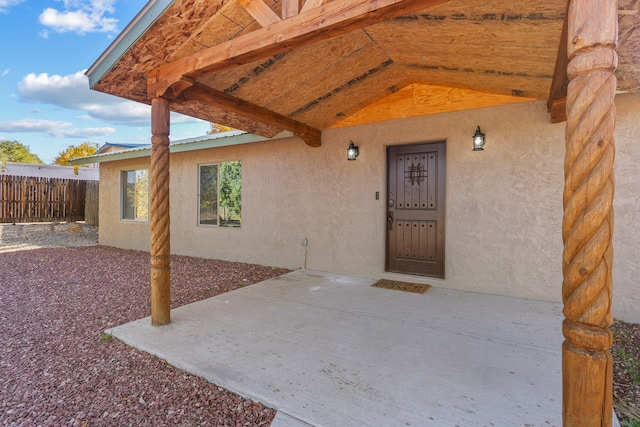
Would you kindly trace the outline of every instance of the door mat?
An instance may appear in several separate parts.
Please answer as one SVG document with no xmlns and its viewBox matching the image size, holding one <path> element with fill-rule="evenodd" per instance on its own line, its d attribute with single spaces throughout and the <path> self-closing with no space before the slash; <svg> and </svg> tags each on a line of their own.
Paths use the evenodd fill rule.
<svg viewBox="0 0 640 427">
<path fill-rule="evenodd" d="M 373 284 L 372 287 L 384 288 L 385 289 L 397 290 L 416 293 L 423 294 L 432 286 L 428 284 L 411 283 L 392 280 L 382 279 Z"/>
</svg>

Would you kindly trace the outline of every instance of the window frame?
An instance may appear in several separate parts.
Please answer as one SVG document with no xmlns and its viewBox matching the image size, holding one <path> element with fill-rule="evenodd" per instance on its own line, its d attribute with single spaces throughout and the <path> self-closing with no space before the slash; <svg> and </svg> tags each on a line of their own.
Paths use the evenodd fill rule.
<svg viewBox="0 0 640 427">
<path fill-rule="evenodd" d="M 238 159 L 239 160 L 231 160 L 203 163 L 197 165 L 197 198 L 196 202 L 197 210 L 197 226 L 223 228 L 227 229 L 240 228 L 242 227 L 242 215 L 241 210 L 242 202 L 242 160 Z M 222 223 L 220 210 L 221 206 L 221 188 L 222 180 L 220 176 L 223 164 L 235 162 L 239 163 L 240 169 L 240 213 L 237 225 L 233 223 Z M 215 209 L 215 223 L 203 223 L 201 215 L 202 213 L 202 169 L 205 167 L 210 167 L 215 165 L 216 169 L 216 189 L 215 194 L 216 198 Z"/>
<path fill-rule="evenodd" d="M 120 171 L 120 220 L 126 222 L 131 222 L 148 223 L 150 215 L 150 183 L 149 168 L 135 168 L 133 169 L 124 169 Z M 133 172 L 135 177 L 134 190 L 138 182 L 139 172 L 145 172 L 147 176 L 147 186 L 146 191 L 147 195 L 146 200 L 146 211 L 147 213 L 146 217 L 138 217 L 138 207 L 135 199 L 132 206 L 133 212 L 133 218 L 126 217 L 125 208 L 129 199 L 126 194 L 128 182 L 128 174 Z M 134 194 L 134 200 L 138 195 Z"/>
</svg>

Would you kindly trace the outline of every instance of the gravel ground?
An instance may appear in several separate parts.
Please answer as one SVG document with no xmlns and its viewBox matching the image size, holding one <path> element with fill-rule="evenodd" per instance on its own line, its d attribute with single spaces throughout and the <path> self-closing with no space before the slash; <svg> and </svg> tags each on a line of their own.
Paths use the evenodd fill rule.
<svg viewBox="0 0 640 427">
<path fill-rule="evenodd" d="M 150 315 L 149 253 L 98 246 L 94 238 L 89 239 L 94 246 L 58 248 L 73 236 L 90 231 L 85 225 L 80 225 L 81 233 L 61 225 L 52 226 L 44 224 L 40 233 L 47 234 L 46 226 L 54 236 L 34 236 L 29 233 L 35 227 L 0 225 L 0 359 L 0 422 L 2 426 L 268 426 L 275 415 L 275 411 L 226 391 L 203 379 L 172 367 L 164 361 L 129 347 L 103 333 L 104 329 Z M 172 308 L 283 274 L 286 270 L 247 264 L 174 256 L 172 260 Z M 27 251 L 2 251 L 9 247 L 6 228 L 24 227 L 22 236 L 31 236 L 28 245 L 51 246 Z M 25 249 L 19 242 L 12 242 L 16 249 Z"/>
<path fill-rule="evenodd" d="M 174 368 L 161 360 L 127 346 L 103 334 L 104 329 L 150 315 L 149 253 L 97 246 L 97 228 L 81 223 L 54 224 L 0 224 L 0 420 L 3 426 L 265 426 L 271 424 L 275 411 L 226 391 L 203 379 Z M 172 307 L 176 307 L 283 274 L 286 270 L 245 264 L 172 256 Z M 624 426 L 640 427 L 640 325 L 616 321 L 612 327 L 614 334 L 614 406 Z"/>
<path fill-rule="evenodd" d="M 612 348 L 613 364 L 613 402 L 616 413 L 623 427 L 640 427 L 640 324 L 633 324 L 619 321 L 615 321 L 611 328 L 614 339 Z"/>
<path fill-rule="evenodd" d="M 50 223 L 0 224 L 0 253 L 9 252 L 20 250 L 35 249 L 45 247 L 64 247 L 97 245 L 98 241 L 98 228 L 86 224 L 81 222 L 73 223 L 62 222 L 60 223 Z"/>
</svg>

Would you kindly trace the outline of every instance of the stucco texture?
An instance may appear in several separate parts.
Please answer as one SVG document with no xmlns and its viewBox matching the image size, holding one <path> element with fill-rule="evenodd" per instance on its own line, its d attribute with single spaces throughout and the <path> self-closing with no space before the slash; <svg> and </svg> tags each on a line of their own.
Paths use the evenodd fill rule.
<svg viewBox="0 0 640 427">
<path fill-rule="evenodd" d="M 386 146 L 446 140 L 446 208 L 445 279 L 410 277 L 403 278 L 449 288 L 553 301 L 561 301 L 562 217 L 563 168 L 565 123 L 550 124 L 545 102 L 537 101 L 428 116 L 323 131 L 322 147 L 312 148 L 295 138 L 171 154 L 171 245 L 172 253 L 290 268 L 305 268 L 373 278 L 404 277 L 385 272 L 386 204 Z M 640 173 L 637 168 L 640 152 L 637 142 L 640 137 L 640 93 L 617 96 L 615 229 L 614 317 L 640 323 L 640 262 Z M 242 160 L 242 228 L 197 226 L 197 165 L 229 160 Z M 149 224 L 120 220 L 120 170 L 149 166 L 149 158 L 101 163 L 100 244 L 149 251 Z M 472 137 L 478 124 L 487 137 L 485 151 L 472 152 Z M 357 161 L 346 161 L 346 149 L 351 139 L 361 148 Z M 306 247 L 300 242 L 304 236 L 309 240 Z"/>
</svg>

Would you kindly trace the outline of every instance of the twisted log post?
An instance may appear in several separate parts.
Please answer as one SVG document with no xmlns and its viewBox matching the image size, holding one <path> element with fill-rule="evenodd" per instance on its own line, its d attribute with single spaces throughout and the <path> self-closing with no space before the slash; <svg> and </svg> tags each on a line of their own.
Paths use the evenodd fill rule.
<svg viewBox="0 0 640 427">
<path fill-rule="evenodd" d="M 152 127 L 151 172 L 150 176 L 151 190 L 150 228 L 151 242 L 151 317 L 152 325 L 158 326 L 170 323 L 170 227 L 169 204 L 169 150 L 170 112 L 168 99 L 160 98 L 153 98 L 152 103 Z"/>
<path fill-rule="evenodd" d="M 564 247 L 563 260 L 564 343 L 562 347 L 563 383 L 563 426 L 568 427 L 611 426 L 612 422 L 612 335 L 609 329 L 611 323 L 612 275 L 613 250 L 612 246 L 614 181 L 613 168 L 615 149 L 613 135 L 615 124 L 615 112 L 614 99 L 616 87 L 615 69 L 617 65 L 617 0 L 571 0 L 568 11 L 568 74 L 566 143 L 563 236 Z"/>
</svg>

